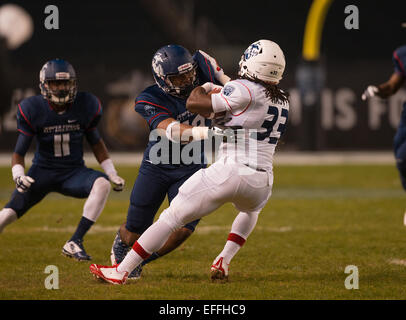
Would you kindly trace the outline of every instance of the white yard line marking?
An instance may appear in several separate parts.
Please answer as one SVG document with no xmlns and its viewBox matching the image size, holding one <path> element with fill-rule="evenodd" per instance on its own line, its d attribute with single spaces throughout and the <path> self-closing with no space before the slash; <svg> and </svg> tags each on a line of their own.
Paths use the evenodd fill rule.
<svg viewBox="0 0 406 320">
<path fill-rule="evenodd" d="M 399 265 L 406 266 L 406 260 L 398 259 L 392 259 L 387 262 L 390 264 Z"/>
<path fill-rule="evenodd" d="M 76 231 L 76 226 L 70 225 L 69 226 L 59 227 L 51 227 L 47 226 L 37 227 L 32 228 L 30 227 L 13 230 L 8 231 L 14 233 L 39 232 L 61 232 L 72 233 Z M 227 232 L 231 230 L 231 225 L 229 226 L 205 225 L 207 226 L 197 226 L 196 231 L 199 234 L 206 234 L 219 231 L 223 231 Z M 109 232 L 116 232 L 120 225 L 114 226 L 105 226 L 95 225 L 89 230 L 88 234 L 93 234 Z M 274 227 L 267 227 L 257 226 L 256 229 L 263 231 L 279 233 L 288 232 L 292 231 L 292 226 Z"/>
</svg>

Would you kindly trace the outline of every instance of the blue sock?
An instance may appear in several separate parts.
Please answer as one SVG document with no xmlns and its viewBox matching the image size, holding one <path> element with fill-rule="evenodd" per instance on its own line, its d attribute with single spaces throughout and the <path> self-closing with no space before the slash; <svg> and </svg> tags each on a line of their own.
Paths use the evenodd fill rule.
<svg viewBox="0 0 406 320">
<path fill-rule="evenodd" d="M 82 240 L 84 236 L 90 228 L 94 223 L 94 222 L 82 216 L 82 217 L 79 223 L 75 232 L 71 238 L 70 240 Z"/>
<path fill-rule="evenodd" d="M 159 254 L 158 254 L 155 252 L 151 254 L 150 257 L 149 257 L 142 262 L 141 265 L 142 266 L 143 266 L 150 262 L 159 258 L 160 257 Z"/>
</svg>

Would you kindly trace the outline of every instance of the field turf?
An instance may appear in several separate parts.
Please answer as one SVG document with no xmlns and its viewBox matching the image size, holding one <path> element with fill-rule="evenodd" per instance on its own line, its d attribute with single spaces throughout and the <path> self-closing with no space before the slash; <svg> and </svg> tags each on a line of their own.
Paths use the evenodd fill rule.
<svg viewBox="0 0 406 320">
<path fill-rule="evenodd" d="M 331 165 L 327 166 L 278 166 L 274 168 L 275 178 L 272 197 L 260 215 L 257 226 L 244 246 L 234 259 L 230 267 L 230 280 L 227 284 L 210 283 L 209 268 L 213 260 L 223 247 L 236 211 L 229 203 L 200 222 L 194 235 L 175 252 L 146 266 L 141 279 L 121 287 L 99 282 L 89 273 L 89 262 L 77 262 L 61 255 L 62 246 L 73 232 L 81 215 L 84 199 L 73 199 L 52 193 L 18 221 L 7 227 L 0 237 L 0 299 L 79 299 L 176 299 L 245 299 L 406 299 L 406 229 L 403 225 L 403 216 L 406 206 L 406 195 L 401 187 L 396 169 L 393 165 Z M 117 228 L 125 220 L 132 186 L 137 174 L 137 167 L 119 167 L 119 172 L 128 182 L 123 193 L 111 192 L 104 211 L 98 221 L 85 238 L 84 246 L 95 263 L 109 263 L 110 248 Z M 5 205 L 13 188 L 10 167 L 1 167 L 0 172 L 0 206 Z M 59 290 L 47 290 L 44 285 L 47 275 L 44 271 L 49 264 L 59 268 Z M 359 273 L 359 290 L 346 290 L 344 283 L 349 274 L 344 272 L 347 265 L 357 265 Z M 159 212 L 167 206 L 166 201 Z"/>
</svg>

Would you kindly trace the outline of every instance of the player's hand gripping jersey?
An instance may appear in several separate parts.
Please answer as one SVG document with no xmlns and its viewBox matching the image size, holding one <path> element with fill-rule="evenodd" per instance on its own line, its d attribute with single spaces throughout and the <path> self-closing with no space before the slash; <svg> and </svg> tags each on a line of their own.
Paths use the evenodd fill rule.
<svg viewBox="0 0 406 320">
<path fill-rule="evenodd" d="M 289 103 L 275 103 L 266 97 L 264 89 L 262 85 L 246 80 L 241 79 L 228 82 L 218 94 L 212 94 L 212 100 L 213 112 L 218 113 L 226 111 L 226 115 L 222 118 L 214 121 L 216 126 L 236 128 L 242 128 L 237 131 L 237 142 L 221 143 L 219 158 L 223 155 L 234 157 L 238 162 L 246 164 L 252 167 L 268 170 L 272 170 L 273 155 L 278 141 L 285 129 L 288 119 L 289 107 Z"/>
<path fill-rule="evenodd" d="M 83 137 L 85 136 L 91 145 L 95 143 L 101 138 L 96 128 L 102 113 L 102 108 L 98 99 L 92 94 L 85 92 L 79 92 L 75 100 L 67 110 L 63 114 L 59 114 L 53 110 L 49 103 L 41 95 L 35 96 L 25 99 L 18 105 L 17 118 L 17 127 L 19 132 L 27 137 L 32 137 L 36 136 L 37 142 L 35 155 L 32 164 L 42 167 L 62 168 L 77 167 L 84 165 L 83 154 Z M 17 144 L 16 152 L 19 153 Z"/>
</svg>

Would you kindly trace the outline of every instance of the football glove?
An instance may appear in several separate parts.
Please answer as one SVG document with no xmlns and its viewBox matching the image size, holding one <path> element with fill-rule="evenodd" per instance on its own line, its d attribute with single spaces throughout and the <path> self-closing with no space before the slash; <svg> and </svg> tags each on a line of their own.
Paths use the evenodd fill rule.
<svg viewBox="0 0 406 320">
<path fill-rule="evenodd" d="M 362 100 L 366 100 L 372 97 L 376 96 L 376 95 L 379 91 L 378 87 L 371 85 L 369 85 L 362 95 L 362 97 L 361 95 Z"/>
<path fill-rule="evenodd" d="M 215 58 L 212 57 L 205 52 L 201 50 L 199 50 L 200 54 L 202 54 L 210 63 L 214 71 L 216 80 L 217 80 L 223 85 L 224 85 L 229 81 L 232 79 L 226 75 L 225 75 L 223 70 L 218 64 Z"/>
<path fill-rule="evenodd" d="M 125 181 L 125 180 L 117 175 L 110 175 L 108 176 L 110 181 L 113 185 L 113 190 L 119 192 L 123 190 L 124 189 Z"/>
<path fill-rule="evenodd" d="M 209 128 L 209 137 L 221 137 L 224 143 L 225 142 L 236 142 L 237 136 L 237 131 L 231 128 L 227 128 L 223 129 L 215 126 Z"/>
<path fill-rule="evenodd" d="M 27 192 L 28 190 L 35 181 L 34 179 L 29 176 L 21 175 L 22 176 L 18 176 L 15 180 L 16 186 L 18 192 L 23 193 Z"/>
</svg>

